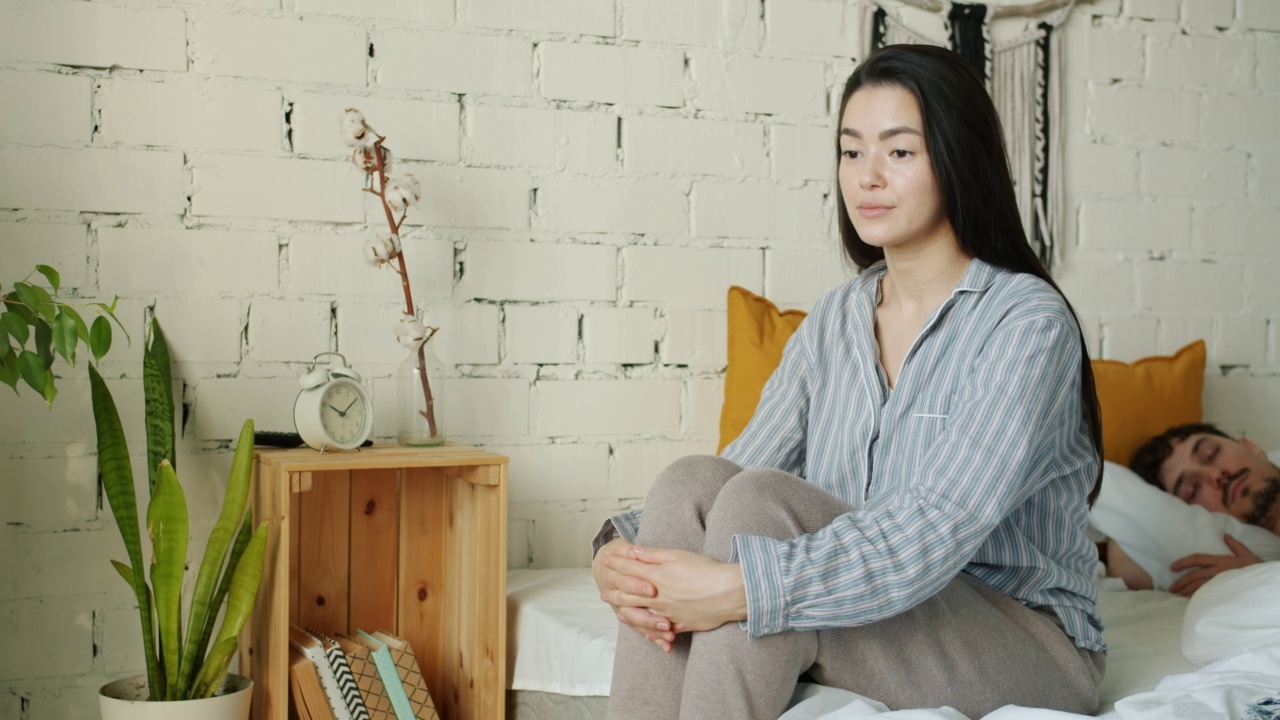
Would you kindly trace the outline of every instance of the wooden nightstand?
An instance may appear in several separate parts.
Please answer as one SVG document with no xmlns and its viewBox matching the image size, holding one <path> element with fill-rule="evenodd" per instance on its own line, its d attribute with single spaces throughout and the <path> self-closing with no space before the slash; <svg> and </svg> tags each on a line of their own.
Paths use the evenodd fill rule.
<svg viewBox="0 0 1280 720">
<path fill-rule="evenodd" d="M 507 457 L 458 444 L 426 449 L 384 445 L 353 452 L 317 452 L 308 448 L 256 450 L 252 502 L 255 519 L 272 521 L 263 582 L 252 618 L 241 635 L 240 669 L 254 680 L 253 720 L 288 720 L 288 626 L 290 622 L 329 633 L 353 633 L 358 629 L 387 631 L 410 641 L 435 703 L 444 720 L 501 720 L 504 715 L 506 624 Z"/>
</svg>

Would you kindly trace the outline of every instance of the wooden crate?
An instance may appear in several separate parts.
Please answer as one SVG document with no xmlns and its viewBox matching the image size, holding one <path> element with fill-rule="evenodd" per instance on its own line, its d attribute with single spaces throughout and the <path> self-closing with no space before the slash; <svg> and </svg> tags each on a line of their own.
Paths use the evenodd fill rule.
<svg viewBox="0 0 1280 720">
<path fill-rule="evenodd" d="M 241 635 L 240 668 L 254 680 L 253 720 L 288 720 L 288 622 L 330 633 L 353 633 L 358 629 L 387 631 L 409 640 L 443 720 L 501 720 L 504 714 L 506 610 L 507 457 L 470 447 L 406 448 L 390 445 L 343 453 L 296 449 L 257 449 L 255 456 L 252 503 L 255 517 L 272 521 L 262 587 L 252 618 Z"/>
</svg>

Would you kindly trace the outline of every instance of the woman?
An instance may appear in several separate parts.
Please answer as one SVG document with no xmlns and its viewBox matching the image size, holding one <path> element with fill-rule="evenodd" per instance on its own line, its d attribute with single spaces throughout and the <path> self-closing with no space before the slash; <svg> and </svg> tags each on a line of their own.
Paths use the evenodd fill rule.
<svg viewBox="0 0 1280 720">
<path fill-rule="evenodd" d="M 966 61 L 950 51 L 924 46 L 890 46 L 870 54 L 844 86 L 837 139 L 840 231 L 845 251 L 864 272 L 822 298 L 789 343 L 749 425 L 721 456 L 684 458 L 659 475 L 642 511 L 612 518 L 598 537 L 594 572 L 603 597 L 621 620 L 609 718 L 775 718 L 785 709 L 799 676 L 864 694 L 895 708 L 952 706 L 974 719 L 1008 703 L 1092 713 L 1106 657 L 1092 576 L 1097 552 L 1085 535 L 1087 508 L 1100 480 L 1101 438 L 1091 367 L 1074 312 L 1030 249 L 1021 228 L 996 112 L 979 78 Z"/>
</svg>

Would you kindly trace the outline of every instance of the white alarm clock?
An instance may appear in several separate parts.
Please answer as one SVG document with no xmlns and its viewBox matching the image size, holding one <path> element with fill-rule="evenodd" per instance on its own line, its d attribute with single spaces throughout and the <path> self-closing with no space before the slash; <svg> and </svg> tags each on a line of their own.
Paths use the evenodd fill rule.
<svg viewBox="0 0 1280 720">
<path fill-rule="evenodd" d="M 359 375 L 346 365 L 344 356 L 335 352 L 323 352 L 315 355 L 315 361 L 325 355 L 333 356 L 328 368 L 317 368 L 314 363 L 307 373 L 300 378 L 301 389 L 295 402 L 294 417 L 296 429 L 303 442 L 315 450 L 338 449 L 348 450 L 357 448 L 368 439 L 372 432 L 373 410 L 369 396 L 361 384 Z"/>
</svg>

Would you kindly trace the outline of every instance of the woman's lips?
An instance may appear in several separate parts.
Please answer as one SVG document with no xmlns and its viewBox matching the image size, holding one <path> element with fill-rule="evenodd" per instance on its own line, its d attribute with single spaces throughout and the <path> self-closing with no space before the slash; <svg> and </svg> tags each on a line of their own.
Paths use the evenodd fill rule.
<svg viewBox="0 0 1280 720">
<path fill-rule="evenodd" d="M 865 218 L 876 218 L 884 216 L 893 209 L 891 206 L 869 203 L 865 203 L 858 206 L 857 208 L 859 215 Z"/>
</svg>

